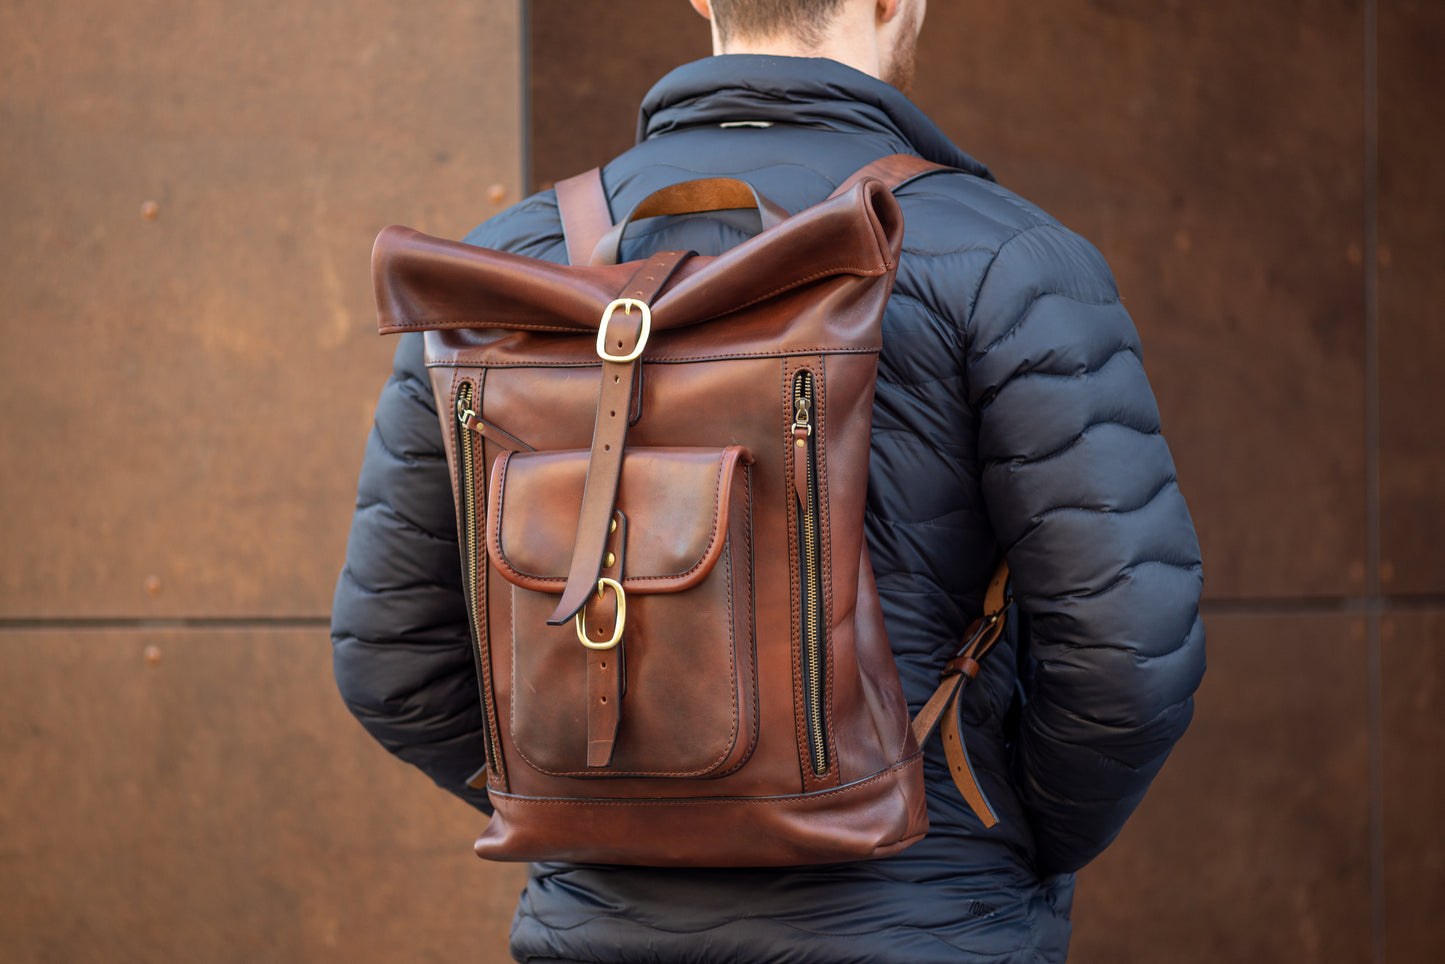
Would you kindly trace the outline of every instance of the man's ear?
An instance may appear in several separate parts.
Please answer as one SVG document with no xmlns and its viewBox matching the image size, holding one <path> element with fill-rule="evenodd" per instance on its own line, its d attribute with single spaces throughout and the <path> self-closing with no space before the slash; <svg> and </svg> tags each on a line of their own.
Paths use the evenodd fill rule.
<svg viewBox="0 0 1445 964">
<path fill-rule="evenodd" d="M 898 14 L 901 4 L 901 0 L 877 0 L 876 7 L 876 17 L 879 24 L 889 23 Z M 694 0 L 694 6 L 697 6 L 696 0 Z"/>
<path fill-rule="evenodd" d="M 710 0 L 690 0 L 691 5 L 698 14 L 710 21 L 712 20 L 710 5 Z"/>
</svg>

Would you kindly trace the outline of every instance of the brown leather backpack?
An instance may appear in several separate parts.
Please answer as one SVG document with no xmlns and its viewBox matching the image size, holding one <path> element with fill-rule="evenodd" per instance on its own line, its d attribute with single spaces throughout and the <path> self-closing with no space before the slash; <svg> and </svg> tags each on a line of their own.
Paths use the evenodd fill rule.
<svg viewBox="0 0 1445 964">
<path fill-rule="evenodd" d="M 496 812 L 475 847 L 484 858 L 667 865 L 750 866 L 821 863 L 883 856 L 905 848 L 928 830 L 919 742 L 976 665 L 960 661 L 913 731 L 887 639 L 862 532 L 871 419 L 882 316 L 899 258 L 903 220 L 889 188 L 936 168 L 916 158 L 895 156 L 866 167 L 824 202 L 790 217 L 739 180 L 716 178 L 679 184 L 655 193 L 614 226 L 597 171 L 557 185 L 570 267 L 386 228 L 376 242 L 373 264 L 382 333 L 426 330 L 426 351 L 453 476 L 485 729 L 485 784 Z M 757 208 L 766 230 L 718 257 L 664 251 L 643 261 L 616 264 L 622 229 L 633 219 L 741 207 Z M 997 634 L 997 618 L 973 640 L 972 662 Z"/>
</svg>

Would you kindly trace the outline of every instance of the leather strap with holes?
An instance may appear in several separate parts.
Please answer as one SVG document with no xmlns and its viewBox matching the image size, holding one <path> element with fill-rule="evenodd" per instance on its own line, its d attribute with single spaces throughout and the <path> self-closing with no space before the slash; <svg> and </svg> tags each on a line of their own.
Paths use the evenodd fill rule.
<svg viewBox="0 0 1445 964">
<path fill-rule="evenodd" d="M 625 688 L 625 626 L 622 637 L 610 649 L 588 649 L 587 690 L 587 766 L 596 768 L 609 766 L 612 756 L 620 720 L 621 701 Z M 596 593 L 583 609 L 586 632 L 597 639 L 606 640 L 612 638 L 621 610 L 616 592 Z M 614 512 L 602 568 L 599 575 L 620 584 L 623 578 L 627 528 L 626 516 L 618 510 Z"/>
<path fill-rule="evenodd" d="M 634 372 L 641 362 L 636 356 L 624 361 L 608 360 L 635 354 L 643 336 L 643 311 L 624 312 L 620 307 L 603 317 L 607 352 L 601 366 L 601 388 L 577 532 L 568 576 L 560 601 L 547 622 L 555 627 L 570 621 L 594 593 L 604 557 L 620 475 L 634 389 Z M 648 305 L 691 252 L 662 252 L 643 262 L 619 297 Z"/>
<path fill-rule="evenodd" d="M 961 697 L 966 684 L 976 678 L 982 659 L 1001 637 L 1005 624 L 1005 615 L 1011 600 L 1008 592 L 1009 570 L 1006 562 L 1001 561 L 991 579 L 985 594 L 984 615 L 973 623 L 954 657 L 945 664 L 943 680 L 913 722 L 912 727 L 917 744 L 922 747 L 941 717 L 944 721 L 942 736 L 950 774 L 960 792 L 986 828 L 994 826 L 998 821 L 974 774 L 961 731 Z"/>
</svg>

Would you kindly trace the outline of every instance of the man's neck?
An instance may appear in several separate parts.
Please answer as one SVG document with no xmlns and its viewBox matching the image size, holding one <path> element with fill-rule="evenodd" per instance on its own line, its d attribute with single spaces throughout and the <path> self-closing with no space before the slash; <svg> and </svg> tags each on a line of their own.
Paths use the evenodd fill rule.
<svg viewBox="0 0 1445 964">
<path fill-rule="evenodd" d="M 827 58 L 837 61 L 877 78 L 881 76 L 880 54 L 876 32 L 871 23 L 840 17 L 831 27 L 826 36 L 816 45 L 803 44 L 791 37 L 781 36 L 766 38 L 731 38 L 727 44 L 723 44 L 714 25 L 713 30 L 713 54 L 760 54 L 777 56 Z"/>
</svg>

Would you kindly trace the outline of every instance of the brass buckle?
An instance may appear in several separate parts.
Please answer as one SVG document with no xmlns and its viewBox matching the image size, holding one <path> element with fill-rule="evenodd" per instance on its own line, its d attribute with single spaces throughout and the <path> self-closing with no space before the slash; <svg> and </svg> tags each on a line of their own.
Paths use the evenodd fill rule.
<svg viewBox="0 0 1445 964">
<path fill-rule="evenodd" d="M 628 363 L 639 357 L 643 350 L 650 335 L 651 323 L 651 314 L 649 306 L 643 301 L 630 298 L 620 298 L 610 303 L 604 310 L 600 324 L 596 346 L 597 353 L 603 360 L 618 363 Z M 642 325 L 635 348 L 625 356 L 614 355 L 609 352 L 606 345 L 609 322 L 612 316 L 618 308 L 622 308 L 625 314 L 630 315 L 633 305 L 642 311 Z"/>
<path fill-rule="evenodd" d="M 621 639 L 626 615 L 626 600 L 623 588 L 618 581 L 602 576 L 597 583 L 597 594 L 599 598 L 604 596 L 606 588 L 612 588 L 617 597 L 617 612 L 613 634 L 610 639 L 604 642 L 592 642 L 586 637 L 585 608 L 578 611 L 574 617 L 575 628 L 579 640 L 584 647 L 595 650 L 607 650 L 615 647 Z"/>
</svg>

